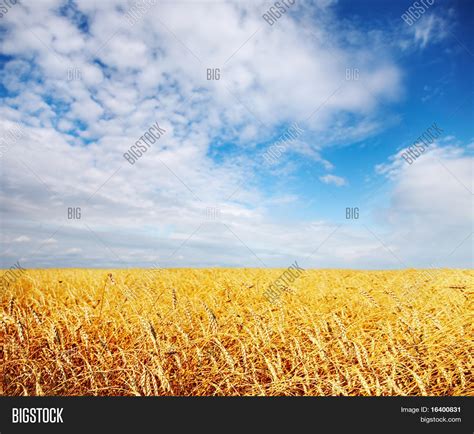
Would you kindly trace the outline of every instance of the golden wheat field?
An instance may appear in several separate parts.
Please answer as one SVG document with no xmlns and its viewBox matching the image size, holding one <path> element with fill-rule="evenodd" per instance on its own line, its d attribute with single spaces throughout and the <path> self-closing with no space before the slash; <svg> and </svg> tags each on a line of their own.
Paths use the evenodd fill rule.
<svg viewBox="0 0 474 434">
<path fill-rule="evenodd" d="M 1 332 L 2 376 L 1 391 L 3 395 L 310 395 L 473 395 L 473 272 L 469 270 L 418 270 L 384 271 L 307 270 L 282 292 L 277 303 L 271 303 L 263 296 L 265 289 L 284 271 L 273 269 L 194 269 L 140 270 L 47 269 L 26 271 L 14 282 L 2 287 Z"/>
</svg>

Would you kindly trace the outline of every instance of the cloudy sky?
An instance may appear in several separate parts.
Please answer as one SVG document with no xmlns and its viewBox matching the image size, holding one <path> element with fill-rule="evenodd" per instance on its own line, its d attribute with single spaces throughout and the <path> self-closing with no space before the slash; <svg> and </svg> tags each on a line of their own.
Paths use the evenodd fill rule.
<svg viewBox="0 0 474 434">
<path fill-rule="evenodd" d="M 245 1 L 71 0 L 23 0 L 18 4 L 0 0 L 0 70 L 1 266 L 8 268 L 19 260 L 23 267 L 131 267 L 144 266 L 183 267 L 285 267 L 297 260 L 300 267 L 377 269 L 423 267 L 472 267 L 473 259 L 473 44 L 473 6 L 467 1 L 436 1 L 421 14 L 406 14 L 410 1 L 287 1 L 279 3 L 281 17 L 272 2 Z M 407 157 L 406 150 L 435 123 L 438 137 L 416 156 Z M 160 127 L 159 139 L 145 146 L 141 137 L 156 125 Z M 130 157 L 130 147 L 139 145 L 147 150 L 138 159 Z"/>
</svg>

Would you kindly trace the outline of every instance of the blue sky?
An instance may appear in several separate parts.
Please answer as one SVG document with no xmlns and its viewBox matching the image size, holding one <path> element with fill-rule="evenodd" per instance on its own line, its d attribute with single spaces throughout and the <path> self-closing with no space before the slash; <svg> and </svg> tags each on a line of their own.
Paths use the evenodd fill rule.
<svg viewBox="0 0 474 434">
<path fill-rule="evenodd" d="M 285 13 L 270 25 L 263 17 L 274 2 L 162 2 L 151 0 L 90 1 L 26 0 L 5 12 L 0 21 L 0 94 L 1 100 L 0 135 L 2 267 L 9 267 L 18 260 L 26 267 L 117 267 L 158 266 L 169 267 L 244 266 L 284 267 L 299 259 L 303 267 L 376 269 L 420 267 L 471 267 L 473 259 L 472 226 L 473 80 L 473 5 L 466 1 L 424 1 L 420 17 L 410 24 L 401 18 L 413 4 L 408 1 L 286 1 Z M 124 156 L 156 122 L 166 131 L 133 165 Z M 434 122 L 443 133 L 409 164 L 402 155 Z M 207 80 L 207 69 L 219 68 L 220 80 Z M 359 219 L 346 219 L 346 208 L 358 207 Z M 280 152 L 272 164 L 264 157 L 279 144 Z M 298 133 L 285 141 L 277 141 L 296 124 Z M 68 218 L 68 208 L 81 208 L 81 218 Z"/>
</svg>

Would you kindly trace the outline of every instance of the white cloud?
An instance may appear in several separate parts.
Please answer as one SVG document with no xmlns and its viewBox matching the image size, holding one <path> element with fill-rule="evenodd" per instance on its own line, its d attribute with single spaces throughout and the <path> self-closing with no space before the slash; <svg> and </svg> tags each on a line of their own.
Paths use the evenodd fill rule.
<svg viewBox="0 0 474 434">
<path fill-rule="evenodd" d="M 435 43 L 442 40 L 448 36 L 447 28 L 448 24 L 447 20 L 433 13 L 428 13 L 417 22 L 413 26 L 413 32 L 414 40 L 421 48 L 425 48 L 430 43 Z"/>
<path fill-rule="evenodd" d="M 343 177 L 335 176 L 337 175 L 326 174 L 328 175 L 321 176 L 319 179 L 326 184 L 333 184 L 339 187 L 346 185 L 347 185 L 347 181 Z"/>
<path fill-rule="evenodd" d="M 390 204 L 379 213 L 380 220 L 388 226 L 395 245 L 399 251 L 404 251 L 409 260 L 415 262 L 420 261 L 470 267 L 473 261 L 473 242 L 472 238 L 473 222 L 472 204 L 473 182 L 473 166 L 474 160 L 463 148 L 447 145 L 443 147 L 433 146 L 409 165 L 401 156 L 403 150 L 392 156 L 389 163 L 377 167 L 378 172 L 386 175 L 395 183 L 390 193 Z"/>
<path fill-rule="evenodd" d="M 271 28 L 261 17 L 265 3 L 160 3 L 132 28 L 126 23 L 118 7 L 127 10 L 128 1 L 108 1 L 76 0 L 77 8 L 89 16 L 89 32 L 82 32 L 69 18 L 57 16 L 59 0 L 22 4 L 6 16 L 7 33 L 0 46 L 3 53 L 16 58 L 7 62 L 1 83 L 14 93 L 0 109 L 0 134 L 7 130 L 13 122 L 21 122 L 26 135 L 2 161 L 2 229 L 15 238 L 27 237 L 39 248 L 47 239 L 48 251 L 20 251 L 9 245 L 7 259 L 23 256 L 33 265 L 139 265 L 156 257 L 166 265 L 174 265 L 178 257 L 188 266 L 216 264 L 227 265 L 285 265 L 291 256 L 304 257 L 332 233 L 335 223 L 327 221 L 314 226 L 304 220 L 289 222 L 274 212 L 277 207 L 298 202 L 295 194 L 268 191 L 257 182 L 262 163 L 253 158 L 259 144 L 274 141 L 285 127 L 296 121 L 309 136 L 293 141 L 290 151 L 330 169 L 335 166 L 323 157 L 325 148 L 335 142 L 361 140 L 380 131 L 388 122 L 384 107 L 403 93 L 401 69 L 370 35 L 334 18 L 330 1 L 321 1 L 316 13 L 304 4 L 294 6 L 295 17 L 287 15 Z M 369 263 L 385 266 L 393 259 L 365 229 L 346 227 L 337 232 L 312 259 L 311 266 L 359 266 Z M 122 156 L 156 120 L 167 133 L 131 167 Z M 400 226 L 400 191 L 407 189 L 397 177 L 396 205 L 387 211 L 388 221 L 396 227 Z M 206 68 L 221 67 L 221 81 L 206 81 Z M 340 186 L 346 184 L 345 178 L 326 174 L 320 180 Z M 67 207 L 81 207 L 81 220 L 67 220 Z M 346 68 L 359 68 L 359 81 L 345 81 Z M 219 209 L 219 221 L 206 220 L 206 206 Z M 68 261 L 63 254 L 79 257 L 86 252 L 80 263 Z M 431 31 L 418 34 L 420 43 L 431 38 Z M 292 161 L 287 159 L 284 170 L 293 175 Z M 228 146 L 237 149 L 229 153 L 220 151 Z"/>
</svg>

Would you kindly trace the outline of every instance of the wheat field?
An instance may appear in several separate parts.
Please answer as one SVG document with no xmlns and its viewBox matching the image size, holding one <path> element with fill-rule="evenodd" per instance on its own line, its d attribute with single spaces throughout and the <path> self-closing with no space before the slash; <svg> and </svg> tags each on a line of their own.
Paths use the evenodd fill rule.
<svg viewBox="0 0 474 434">
<path fill-rule="evenodd" d="M 50 269 L 25 271 L 18 279 L 2 286 L 1 315 L 2 395 L 178 395 L 191 396 L 214 395 L 474 395 L 473 376 L 473 271 L 452 269 L 383 271 L 307 270 L 270 302 L 264 295 L 265 290 L 285 270 L 267 269 L 181 269 L 143 270 Z"/>
</svg>

